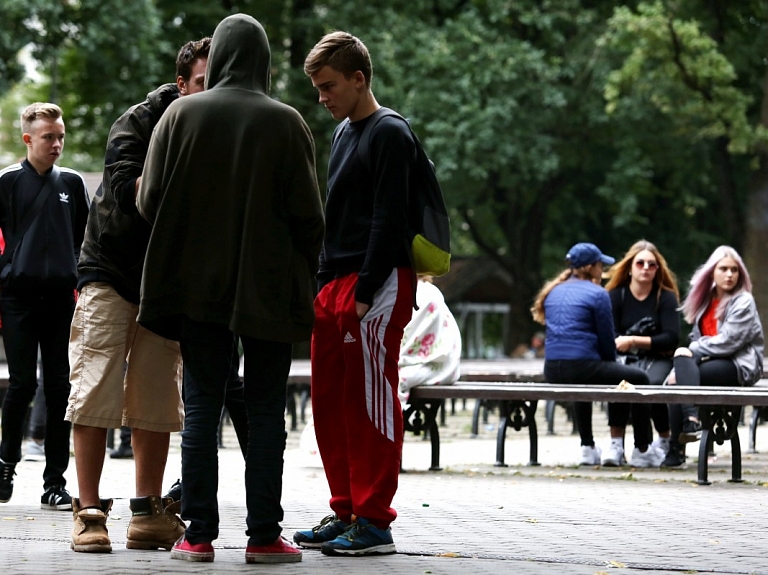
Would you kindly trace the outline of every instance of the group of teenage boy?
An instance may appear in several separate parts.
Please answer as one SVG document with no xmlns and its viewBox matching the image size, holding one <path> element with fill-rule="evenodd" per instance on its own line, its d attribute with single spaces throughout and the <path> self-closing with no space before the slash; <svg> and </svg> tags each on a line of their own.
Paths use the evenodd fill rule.
<svg viewBox="0 0 768 575">
<path fill-rule="evenodd" d="M 53 104 L 32 103 L 21 115 L 27 159 L 0 172 L 0 227 L 8 243 L 0 267 L 0 309 L 11 384 L 3 402 L 0 450 L 0 503 L 10 501 L 27 408 L 35 393 L 38 346 L 42 357 L 47 420 L 43 508 L 73 511 L 72 550 L 80 552 L 111 552 L 107 521 L 113 502 L 99 495 L 108 429 L 131 427 L 136 479 L 126 546 L 131 549 L 166 549 L 174 559 L 213 562 L 219 527 L 217 432 L 228 384 L 238 372 L 242 350 L 243 385 L 239 401 L 245 406 L 246 563 L 300 562 L 303 548 L 319 548 L 327 556 L 395 553 L 390 524 L 397 516 L 391 505 L 397 486 L 403 435 L 397 390 L 400 342 L 412 311 L 415 281 L 405 240 L 410 171 L 414 168 L 416 143 L 406 122 L 398 116 L 385 116 L 370 134 L 369 161 L 364 163 L 356 150 L 366 124 L 380 107 L 371 89 L 372 67 L 368 50 L 359 39 L 345 32 L 330 32 L 307 54 L 305 71 L 334 120 L 345 120 L 333 136 L 324 208 L 317 183 L 313 135 L 298 111 L 269 97 L 271 57 L 267 34 L 256 19 L 239 13 L 221 21 L 211 37 L 185 44 L 177 54 L 177 82 L 159 87 L 117 119 L 109 132 L 102 181 L 91 202 L 81 175 L 56 165 L 64 144 L 65 129 L 61 109 Z M 331 514 L 312 528 L 294 533 L 293 542 L 281 536 L 286 387 L 294 343 L 312 338 L 312 401 L 317 439 L 331 493 Z M 171 433 L 181 431 L 181 501 L 161 495 Z M 73 438 L 79 496 L 72 498 L 66 488 L 70 430 Z"/>
</svg>

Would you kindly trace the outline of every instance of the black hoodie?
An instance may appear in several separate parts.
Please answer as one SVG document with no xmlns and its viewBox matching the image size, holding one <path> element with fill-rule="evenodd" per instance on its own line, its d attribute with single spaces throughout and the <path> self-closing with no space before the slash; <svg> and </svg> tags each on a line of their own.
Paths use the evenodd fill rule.
<svg viewBox="0 0 768 575">
<path fill-rule="evenodd" d="M 97 189 L 88 218 L 88 223 L 78 265 L 80 275 L 78 290 L 88 282 L 99 281 L 111 284 L 121 297 L 138 305 L 142 270 L 151 227 L 138 213 L 135 203 L 135 182 L 142 172 L 153 130 L 168 106 L 180 96 L 176 84 L 168 83 L 148 94 L 145 101 L 131 107 L 116 120 L 111 128 L 108 139 L 102 185 Z"/>
<path fill-rule="evenodd" d="M 178 99 L 166 111 L 153 134 L 137 200 L 139 211 L 154 226 L 147 251 L 142 282 L 139 322 L 166 338 L 179 339 L 179 319 L 182 315 L 197 321 L 226 326 L 235 333 L 264 340 L 290 343 L 310 338 L 313 322 L 314 277 L 324 230 L 324 217 L 316 178 L 314 144 L 310 130 L 297 111 L 268 97 L 270 54 L 266 33 L 254 18 L 240 14 L 223 19 L 213 34 L 206 76 L 206 91 Z"/>
</svg>

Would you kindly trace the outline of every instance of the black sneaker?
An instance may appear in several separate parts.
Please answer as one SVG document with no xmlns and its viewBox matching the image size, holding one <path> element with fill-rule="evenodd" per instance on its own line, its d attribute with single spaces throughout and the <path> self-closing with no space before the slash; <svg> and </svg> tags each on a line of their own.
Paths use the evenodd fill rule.
<svg viewBox="0 0 768 575">
<path fill-rule="evenodd" d="M 54 486 L 49 488 L 48 488 L 41 498 L 41 509 L 58 510 L 66 511 L 68 510 L 72 510 L 72 498 L 68 491 L 62 486 Z"/>
<path fill-rule="evenodd" d="M 15 470 L 16 463 L 6 463 L 0 460 L 0 503 L 6 503 L 11 499 L 13 491 L 13 476 L 16 475 Z"/>
<path fill-rule="evenodd" d="M 325 517 L 319 524 L 311 529 L 296 531 L 293 537 L 294 542 L 305 548 L 320 548 L 325 543 L 333 540 L 347 530 L 350 525 L 338 519 L 334 514 Z"/>
<path fill-rule="evenodd" d="M 700 440 L 702 432 L 702 424 L 698 421 L 687 420 L 683 425 L 681 433 L 679 435 L 678 441 L 682 444 L 694 442 Z"/>
<path fill-rule="evenodd" d="M 660 467 L 666 468 L 679 467 L 685 464 L 686 460 L 684 446 L 676 442 L 670 442 L 670 449 Z"/>
<path fill-rule="evenodd" d="M 171 498 L 175 502 L 180 501 L 182 494 L 182 488 L 181 479 L 177 479 L 176 481 L 169 490 L 163 497 L 166 498 Z"/>
</svg>

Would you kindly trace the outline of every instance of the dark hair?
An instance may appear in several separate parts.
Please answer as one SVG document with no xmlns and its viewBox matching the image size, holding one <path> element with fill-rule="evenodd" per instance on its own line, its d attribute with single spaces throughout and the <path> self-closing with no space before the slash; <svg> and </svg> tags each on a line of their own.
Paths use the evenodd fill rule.
<svg viewBox="0 0 768 575">
<path fill-rule="evenodd" d="M 304 68 L 305 74 L 310 77 L 325 66 L 329 66 L 333 69 L 343 74 L 345 78 L 350 78 L 358 70 L 362 72 L 367 86 L 370 86 L 372 77 L 372 64 L 368 49 L 360 39 L 346 32 L 336 31 L 324 36 L 311 50 L 305 59 Z"/>
<path fill-rule="evenodd" d="M 176 76 L 181 77 L 186 81 L 190 80 L 193 65 L 196 60 L 202 58 L 207 58 L 210 51 L 211 39 L 209 36 L 202 39 L 188 42 L 181 47 L 177 55 L 176 64 Z"/>
</svg>

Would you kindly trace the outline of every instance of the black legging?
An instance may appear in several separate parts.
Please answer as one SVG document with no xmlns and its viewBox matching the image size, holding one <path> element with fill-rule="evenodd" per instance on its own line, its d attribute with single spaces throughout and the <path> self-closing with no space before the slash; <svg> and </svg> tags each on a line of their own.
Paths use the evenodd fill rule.
<svg viewBox="0 0 768 575">
<path fill-rule="evenodd" d="M 739 386 L 737 367 L 732 360 L 719 358 L 698 363 L 694 357 L 680 355 L 674 358 L 675 379 L 678 385 L 695 386 Z M 677 439 L 685 419 L 698 416 L 698 412 L 695 406 L 690 404 L 669 404 L 669 413 L 672 437 Z"/>
<path fill-rule="evenodd" d="M 651 385 L 661 386 L 671 370 L 673 366 L 672 358 L 657 358 L 652 360 L 650 365 L 646 371 Z M 628 425 L 630 411 L 630 404 L 626 403 L 609 403 L 608 408 L 609 426 L 624 428 Z M 653 422 L 655 429 L 660 433 L 668 432 L 670 428 L 669 412 L 666 404 L 661 403 L 659 404 L 650 404 L 650 416 Z M 636 366 L 639 364 L 629 364 Z"/>
<path fill-rule="evenodd" d="M 577 384 L 618 385 L 623 379 L 634 385 L 649 385 L 648 374 L 641 369 L 610 361 L 588 360 L 545 360 L 544 371 L 545 380 L 551 383 Z M 643 450 L 652 442 L 652 436 L 650 426 L 650 410 L 648 404 L 635 403 L 631 407 L 632 411 L 635 446 Z M 592 402 L 574 402 L 575 418 L 581 439 L 581 445 L 588 446 L 595 445 L 592 430 Z"/>
</svg>

